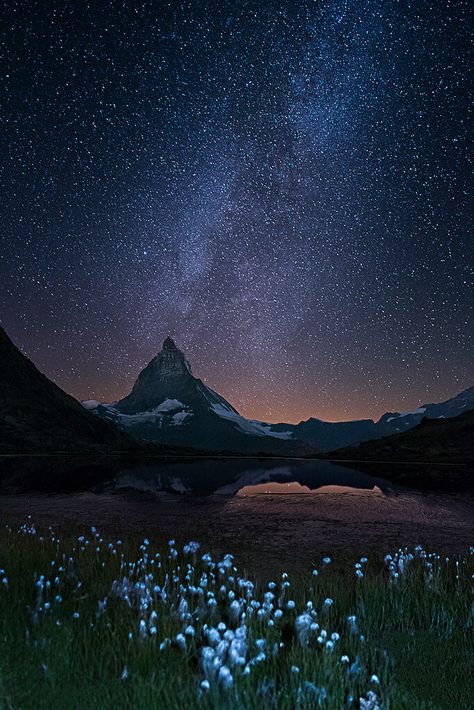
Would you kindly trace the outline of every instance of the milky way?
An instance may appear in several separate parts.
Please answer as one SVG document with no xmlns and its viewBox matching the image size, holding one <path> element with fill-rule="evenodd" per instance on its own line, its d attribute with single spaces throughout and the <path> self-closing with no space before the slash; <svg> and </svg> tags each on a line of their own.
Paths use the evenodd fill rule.
<svg viewBox="0 0 474 710">
<path fill-rule="evenodd" d="M 171 334 L 190 359 L 196 373 L 249 417 L 297 421 L 312 415 L 330 419 L 361 418 L 449 397 L 474 382 L 472 296 L 473 253 L 468 202 L 470 140 L 468 66 L 470 43 L 468 2 L 359 2 L 238 2 L 196 0 L 189 2 L 9 3 L 4 17 L 1 132 L 1 321 L 11 336 L 44 372 L 75 397 L 112 401 L 127 392 L 140 369 L 158 351 L 165 336 Z"/>
</svg>

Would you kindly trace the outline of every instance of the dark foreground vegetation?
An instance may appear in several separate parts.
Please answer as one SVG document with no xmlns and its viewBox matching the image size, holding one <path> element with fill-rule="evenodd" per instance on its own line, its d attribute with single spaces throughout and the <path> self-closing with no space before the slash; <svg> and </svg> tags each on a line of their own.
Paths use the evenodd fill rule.
<svg viewBox="0 0 474 710">
<path fill-rule="evenodd" d="M 105 539 L 94 527 L 78 537 L 38 531 L 30 520 L 17 531 L 4 526 L 0 532 L 0 707 L 9 708 L 282 708 L 466 708 L 471 706 L 474 650 L 472 605 L 474 549 L 462 557 L 451 557 L 419 548 L 398 550 L 383 557 L 360 558 L 342 566 L 328 557 L 312 561 L 305 573 L 292 579 L 283 571 L 271 581 L 247 578 L 230 554 L 214 558 L 193 542 L 178 547 L 173 540 L 159 550 L 149 541 Z"/>
</svg>

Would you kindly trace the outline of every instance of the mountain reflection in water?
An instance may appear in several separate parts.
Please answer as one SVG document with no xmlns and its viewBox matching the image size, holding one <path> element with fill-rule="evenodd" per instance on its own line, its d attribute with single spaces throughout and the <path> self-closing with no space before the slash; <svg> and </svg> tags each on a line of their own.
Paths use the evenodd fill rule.
<svg viewBox="0 0 474 710">
<path fill-rule="evenodd" d="M 237 491 L 236 495 L 244 497 L 258 495 L 298 495 L 311 493 L 313 492 L 307 485 L 303 485 L 295 481 L 287 483 L 271 482 L 245 486 Z M 365 494 L 368 492 L 378 495 L 384 495 L 378 485 L 369 490 L 347 486 L 335 485 L 327 485 L 316 489 L 318 494 L 331 493 L 358 493 L 362 492 Z"/>
<path fill-rule="evenodd" d="M 112 457 L 102 457 L 98 459 L 67 457 L 43 457 L 5 458 L 0 460 L 0 489 L 7 490 L 57 492 L 90 490 L 98 494 L 129 491 L 139 491 L 155 494 L 203 496 L 225 496 L 266 494 L 310 494 L 316 492 L 351 493 L 358 492 L 387 493 L 397 488 L 385 479 L 364 473 L 353 468 L 322 460 L 286 459 L 200 458 L 157 459 L 153 458 L 135 461 Z"/>
<path fill-rule="evenodd" d="M 359 471 L 325 461 L 296 461 L 286 462 L 265 460 L 216 460 L 212 459 L 193 462 L 135 466 L 121 471 L 115 478 L 104 485 L 104 491 L 131 489 L 155 493 L 202 496 L 217 495 L 225 496 L 250 495 L 264 492 L 275 494 L 310 494 L 316 491 L 348 492 L 361 491 L 388 491 L 394 487 L 384 479 L 368 475 Z"/>
</svg>

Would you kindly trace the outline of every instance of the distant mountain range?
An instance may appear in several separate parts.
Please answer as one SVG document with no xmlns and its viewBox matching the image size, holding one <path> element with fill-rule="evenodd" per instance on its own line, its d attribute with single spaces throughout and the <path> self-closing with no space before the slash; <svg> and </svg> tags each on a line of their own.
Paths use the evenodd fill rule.
<svg viewBox="0 0 474 710">
<path fill-rule="evenodd" d="M 133 451 L 139 453 L 190 454 L 194 451 L 239 453 L 248 455 L 303 456 L 356 446 L 362 442 L 372 441 L 371 447 L 359 451 L 376 451 L 374 440 L 411 430 L 424 419 L 446 420 L 474 410 L 474 387 L 443 403 L 424 405 L 413 412 L 387 413 L 376 422 L 369 420 L 331 423 L 312 418 L 297 424 L 272 424 L 243 417 L 228 401 L 193 375 L 190 364 L 171 338 L 165 340 L 162 350 L 139 375 L 129 395 L 111 405 L 89 400 L 82 405 L 64 392 L 37 369 L 20 351 L 0 327 L 0 453 L 89 452 Z"/>
<path fill-rule="evenodd" d="M 446 402 L 425 404 L 411 412 L 386 412 L 377 422 L 370 419 L 341 422 L 327 422 L 311 418 L 296 425 L 286 424 L 268 425 L 272 432 L 285 431 L 291 431 L 294 436 L 323 452 L 333 451 L 340 448 L 354 446 L 363 442 L 381 438 L 404 432 L 418 425 L 424 418 L 431 419 L 441 419 L 454 417 L 474 409 L 474 387 L 470 387 Z"/>
<path fill-rule="evenodd" d="M 384 438 L 363 443 L 356 447 L 345 448 L 329 453 L 328 456 L 340 460 L 390 462 L 434 462 L 439 463 L 474 462 L 474 411 L 470 410 L 456 416 L 448 418 L 444 417 L 430 419 L 425 418 L 419 424 L 405 432 L 392 435 Z"/>
<path fill-rule="evenodd" d="M 326 452 L 403 432 L 416 426 L 424 418 L 434 419 L 454 417 L 474 408 L 474 387 L 468 389 L 453 398 L 438 404 L 426 404 L 412 412 L 387 412 L 376 422 L 371 419 L 333 423 L 311 418 L 296 425 L 287 423 L 273 424 L 245 418 L 225 399 L 193 375 L 190 363 L 169 336 L 164 342 L 162 350 L 140 373 L 129 395 L 112 404 L 102 404 L 96 401 L 83 402 L 84 407 L 103 419 L 112 422 L 135 438 L 147 441 L 194 447 L 209 451 L 230 451 L 244 453 L 269 453 L 277 455 L 302 455 L 317 452 Z"/>
<path fill-rule="evenodd" d="M 0 453 L 31 453 L 61 451 L 87 452 L 118 451 L 137 448 L 136 442 L 127 435 L 109 423 L 98 419 L 85 410 L 78 401 L 64 392 L 39 371 L 31 361 L 25 357 L 9 338 L 0 326 Z"/>
</svg>

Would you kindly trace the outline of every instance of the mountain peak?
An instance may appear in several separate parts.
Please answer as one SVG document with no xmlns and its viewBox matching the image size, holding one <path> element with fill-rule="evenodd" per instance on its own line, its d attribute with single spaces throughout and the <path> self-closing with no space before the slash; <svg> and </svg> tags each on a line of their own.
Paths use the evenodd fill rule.
<svg viewBox="0 0 474 710">
<path fill-rule="evenodd" d="M 176 350 L 178 349 L 173 339 L 169 336 L 167 336 L 163 343 L 163 350 Z"/>
</svg>

